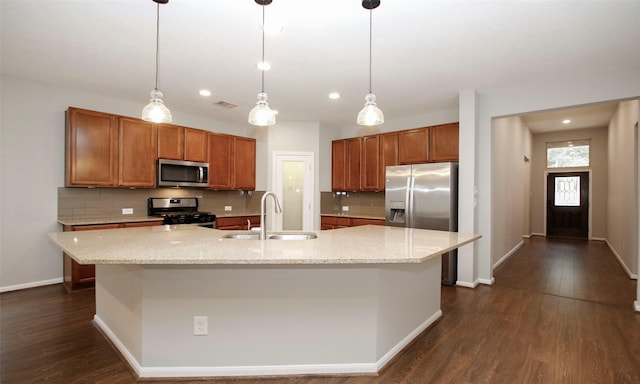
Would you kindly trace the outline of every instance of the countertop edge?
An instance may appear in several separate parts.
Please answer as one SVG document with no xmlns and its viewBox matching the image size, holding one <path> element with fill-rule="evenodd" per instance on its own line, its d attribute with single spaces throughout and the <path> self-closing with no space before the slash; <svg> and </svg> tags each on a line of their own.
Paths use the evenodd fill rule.
<svg viewBox="0 0 640 384">
<path fill-rule="evenodd" d="M 57 222 L 62 225 L 72 226 L 87 225 L 116 224 L 126 223 L 141 222 L 163 222 L 163 217 L 145 216 L 134 216 L 132 217 L 107 217 L 85 218 L 58 218 Z"/>
</svg>

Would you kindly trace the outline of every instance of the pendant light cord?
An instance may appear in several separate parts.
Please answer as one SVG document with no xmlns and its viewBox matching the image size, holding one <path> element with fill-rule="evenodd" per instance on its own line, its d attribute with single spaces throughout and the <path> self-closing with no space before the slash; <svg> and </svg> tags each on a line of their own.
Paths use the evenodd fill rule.
<svg viewBox="0 0 640 384">
<path fill-rule="evenodd" d="M 370 47 L 369 68 L 369 91 L 370 95 L 372 92 L 372 9 L 370 9 L 370 39 L 369 43 Z"/>
<path fill-rule="evenodd" d="M 262 8 L 262 41 L 262 55 L 261 68 L 262 66 L 261 73 L 261 92 L 264 93 L 264 77 L 265 67 L 264 69 L 265 61 L 265 6 L 263 3 Z"/>
<path fill-rule="evenodd" d="M 155 89 L 157 92 L 158 88 L 158 78 L 159 56 L 159 13 L 160 3 L 157 3 L 157 13 L 156 34 L 156 50 L 155 65 L 156 69 L 155 78 Z"/>
</svg>

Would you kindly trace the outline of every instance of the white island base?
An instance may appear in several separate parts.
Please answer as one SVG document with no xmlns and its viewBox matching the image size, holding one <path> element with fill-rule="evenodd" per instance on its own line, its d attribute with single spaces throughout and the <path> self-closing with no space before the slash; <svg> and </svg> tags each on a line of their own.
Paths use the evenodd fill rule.
<svg viewBox="0 0 640 384">
<path fill-rule="evenodd" d="M 335 265 L 245 265 L 97 265 L 95 322 L 122 353 L 140 377 L 182 377 L 315 374 L 375 374 L 420 333 L 441 316 L 440 303 L 441 257 L 432 257 L 420 263 L 403 264 Z M 208 335 L 194 336 L 194 316 L 208 316 Z"/>
</svg>

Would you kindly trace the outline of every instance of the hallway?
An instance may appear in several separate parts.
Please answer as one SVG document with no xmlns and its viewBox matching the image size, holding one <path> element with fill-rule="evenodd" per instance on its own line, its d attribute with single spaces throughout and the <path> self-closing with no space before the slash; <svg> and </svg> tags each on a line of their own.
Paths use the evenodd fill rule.
<svg viewBox="0 0 640 384">
<path fill-rule="evenodd" d="M 222 379 L 205 381 L 211 383 L 367 384 L 375 383 L 640 383 L 640 314 L 632 310 L 636 284 L 627 277 L 606 244 L 601 242 L 533 237 L 495 272 L 496 285 L 472 289 L 444 286 L 442 298 L 443 317 L 419 337 L 377 376 L 331 377 L 298 377 L 251 379 Z M 125 363 L 91 323 L 94 311 L 93 290 L 67 294 L 61 284 L 1 294 L 1 364 L 0 383 L 133 383 L 137 381 Z M 206 382 L 194 380 L 179 383 Z"/>
</svg>

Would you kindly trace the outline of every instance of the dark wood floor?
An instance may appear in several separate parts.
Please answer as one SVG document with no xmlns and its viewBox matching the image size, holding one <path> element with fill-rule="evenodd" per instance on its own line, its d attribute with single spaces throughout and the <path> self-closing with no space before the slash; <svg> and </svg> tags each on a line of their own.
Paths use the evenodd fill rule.
<svg viewBox="0 0 640 384">
<path fill-rule="evenodd" d="M 261 383 L 318 384 L 433 383 L 640 383 L 640 314 L 633 312 L 636 284 L 628 278 L 604 243 L 578 240 L 549 240 L 534 237 L 496 271 L 494 286 L 481 286 L 474 290 L 454 287 L 443 287 L 443 317 L 400 354 L 379 376 L 335 377 L 307 377 L 211 380 L 206 382 L 245 384 Z M 136 379 L 126 364 L 92 324 L 94 309 L 93 290 L 69 294 L 59 285 L 1 294 L 1 366 L 0 379 L 1 383 L 135 383 Z M 204 381 L 181 381 L 181 383 L 195 383 Z"/>
</svg>

